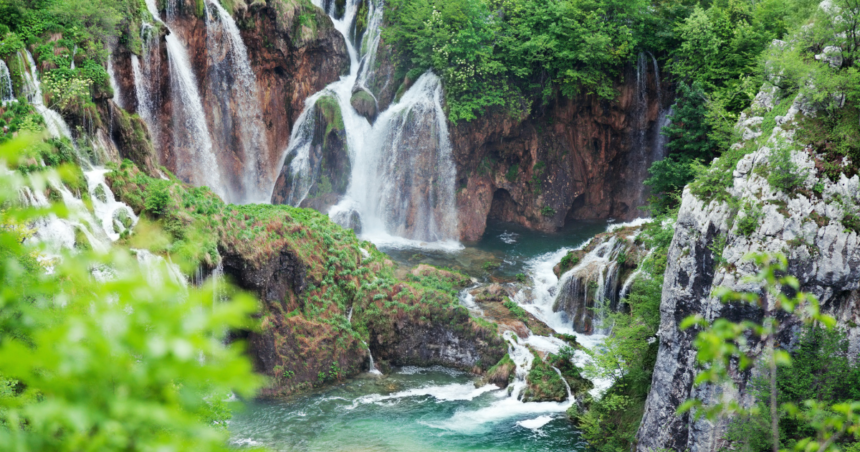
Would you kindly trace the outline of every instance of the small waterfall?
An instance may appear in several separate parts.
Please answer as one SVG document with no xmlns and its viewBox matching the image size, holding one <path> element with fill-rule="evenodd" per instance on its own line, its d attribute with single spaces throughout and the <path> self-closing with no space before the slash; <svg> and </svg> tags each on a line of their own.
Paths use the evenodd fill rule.
<svg viewBox="0 0 860 452">
<path fill-rule="evenodd" d="M 173 284 L 182 287 L 187 287 L 188 283 L 179 266 L 160 256 L 156 255 L 145 249 L 130 249 L 135 254 L 139 264 L 147 280 L 151 286 L 158 287 L 163 286 L 165 282 L 164 278 L 165 274 Z"/>
<path fill-rule="evenodd" d="M 113 96 L 111 100 L 120 108 L 124 108 L 121 94 L 120 87 L 117 81 L 115 71 L 112 62 L 112 55 L 109 55 L 107 59 L 107 71 L 109 75 L 109 79 L 110 85 L 113 91 Z M 135 55 L 135 60 L 137 59 Z M 138 64 L 139 67 L 139 61 Z"/>
<path fill-rule="evenodd" d="M 160 103 L 160 92 L 158 85 L 160 77 L 158 71 L 160 64 L 161 53 L 159 48 L 160 44 L 155 28 L 150 24 L 144 21 L 141 26 L 140 34 L 143 44 L 143 61 L 141 62 L 137 55 L 131 55 L 131 63 L 134 76 L 137 105 L 137 112 L 147 125 L 153 141 L 157 146 L 160 142 L 160 133 L 161 129 L 157 114 L 157 107 Z"/>
<path fill-rule="evenodd" d="M 351 163 L 351 176 L 346 195 L 331 211 L 334 220 L 353 217 L 352 211 L 360 214 L 362 234 L 378 242 L 401 238 L 424 241 L 457 241 L 458 230 L 454 187 L 456 172 L 452 159 L 446 119 L 442 106 L 442 88 L 440 79 L 430 72 L 423 74 L 404 94 L 401 99 L 379 115 L 372 125 L 352 107 L 350 100 L 355 90 L 364 89 L 364 84 L 371 75 L 379 39 L 379 29 L 382 19 L 382 6 L 369 2 L 368 29 L 362 38 L 361 53 L 353 46 L 355 16 L 361 4 L 355 0 L 347 0 L 343 17 L 338 19 L 331 4 L 328 11 L 337 30 L 344 35 L 350 59 L 350 73 L 307 99 L 305 109 L 296 121 L 288 148 L 284 153 L 281 166 L 288 165 L 289 189 L 288 204 L 298 206 L 305 198 L 316 178 L 311 151 L 316 115 L 311 113 L 319 99 L 324 95 L 336 98 L 343 119 Z"/>
<path fill-rule="evenodd" d="M 229 90 L 218 96 L 223 104 L 222 116 L 230 116 L 230 110 L 226 103 L 232 100 L 237 104 L 236 113 L 238 121 L 232 128 L 238 127 L 241 138 L 238 143 L 230 143 L 240 147 L 243 163 L 242 186 L 238 188 L 234 201 L 266 203 L 270 201 L 270 193 L 264 189 L 273 184 L 275 172 L 267 166 L 268 158 L 268 150 L 262 113 L 257 95 L 257 81 L 248 57 L 248 53 L 234 19 L 221 5 L 218 0 L 209 0 L 209 4 L 216 14 L 210 14 L 210 9 L 206 8 L 207 26 L 207 48 L 210 58 L 216 59 L 212 66 L 210 85 L 214 91 Z M 230 135 L 230 127 L 226 127 L 221 133 Z M 227 82 L 233 80 L 232 86 Z"/>
<path fill-rule="evenodd" d="M 27 64 L 29 71 L 22 70 L 27 98 L 39 114 L 44 118 L 48 132 L 53 138 L 60 138 L 64 137 L 69 139 L 74 143 L 69 127 L 63 119 L 60 114 L 44 105 L 43 96 L 40 85 L 37 66 L 29 50 L 24 50 Z M 22 60 L 21 67 L 25 67 Z"/>
<path fill-rule="evenodd" d="M 529 349 L 524 346 L 519 344 L 518 338 L 515 338 L 511 331 L 504 331 L 503 336 L 509 346 L 509 356 L 516 366 L 515 373 L 515 380 L 511 385 L 509 392 L 509 396 L 517 400 L 521 398 L 523 392 L 527 387 L 526 378 L 533 365 L 534 356 Z"/>
<path fill-rule="evenodd" d="M 77 45 L 75 43 L 73 50 L 72 57 L 71 55 L 71 60 L 70 69 L 73 70 L 75 69 L 75 64 L 74 60 L 78 49 Z"/>
<path fill-rule="evenodd" d="M 7 65 L 4 60 L 0 59 L 0 105 L 4 105 L 15 100 L 14 93 L 12 86 L 11 75 Z"/>
<path fill-rule="evenodd" d="M 560 370 L 554 366 L 551 366 L 556 373 L 558 374 L 562 381 L 566 389 L 567 395 L 567 399 L 565 400 L 571 400 L 573 396 L 572 397 L 572 392 L 568 382 L 567 381 Z"/>
<path fill-rule="evenodd" d="M 366 342 L 362 341 L 366 348 L 368 353 L 369 363 L 369 373 L 375 375 L 379 375 L 379 376 L 383 375 L 376 367 L 374 363 L 374 362 L 370 348 Z"/>
</svg>

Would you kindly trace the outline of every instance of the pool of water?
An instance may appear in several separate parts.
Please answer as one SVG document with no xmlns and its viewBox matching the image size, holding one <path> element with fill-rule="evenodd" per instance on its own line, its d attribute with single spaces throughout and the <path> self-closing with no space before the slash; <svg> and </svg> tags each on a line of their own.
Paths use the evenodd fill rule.
<svg viewBox="0 0 860 452">
<path fill-rule="evenodd" d="M 453 269 L 478 278 L 486 277 L 490 274 L 506 277 L 512 277 L 519 273 L 526 273 L 526 263 L 532 258 L 564 248 L 572 248 L 578 246 L 595 235 L 606 230 L 608 223 L 604 221 L 587 221 L 583 220 L 568 225 L 558 232 L 551 233 L 529 230 L 518 224 L 497 222 L 489 224 L 481 240 L 473 243 L 464 243 L 459 250 L 446 250 L 428 247 L 382 245 L 378 247 L 398 262 L 407 265 L 429 264 Z M 487 263 L 500 266 L 496 269 L 486 265 Z"/>
<path fill-rule="evenodd" d="M 382 378 L 367 374 L 338 386 L 288 399 L 250 402 L 235 413 L 230 425 L 234 447 L 260 446 L 279 451 L 373 451 L 377 452 L 422 451 L 530 451 L 587 450 L 563 413 L 569 403 L 521 403 L 507 396 L 507 391 L 490 386 L 475 389 L 473 376 L 444 368 L 419 369 L 407 367 Z"/>
</svg>

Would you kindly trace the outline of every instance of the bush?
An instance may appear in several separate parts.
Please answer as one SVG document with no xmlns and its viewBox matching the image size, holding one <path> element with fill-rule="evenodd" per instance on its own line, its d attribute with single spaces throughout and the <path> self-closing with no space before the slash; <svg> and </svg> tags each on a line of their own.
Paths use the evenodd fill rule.
<svg viewBox="0 0 860 452">
<path fill-rule="evenodd" d="M 144 207 L 149 212 L 155 215 L 161 215 L 164 213 L 170 199 L 170 195 L 169 191 L 172 184 L 168 181 L 152 179 L 147 189 Z"/>
<path fill-rule="evenodd" d="M 801 187 L 807 176 L 807 171 L 800 169 L 792 160 L 792 150 L 790 146 L 783 142 L 779 142 L 771 151 L 768 158 L 770 169 L 767 179 L 769 184 L 774 188 L 790 194 Z"/>
<path fill-rule="evenodd" d="M 751 202 L 747 202 L 743 210 L 743 214 L 740 219 L 737 220 L 737 231 L 744 236 L 749 236 L 757 230 L 760 224 L 760 221 L 763 216 L 763 214 L 760 207 Z"/>
</svg>

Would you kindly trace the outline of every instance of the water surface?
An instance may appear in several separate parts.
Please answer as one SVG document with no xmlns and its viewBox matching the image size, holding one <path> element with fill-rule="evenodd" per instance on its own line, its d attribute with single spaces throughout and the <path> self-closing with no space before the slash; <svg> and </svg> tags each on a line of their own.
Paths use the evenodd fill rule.
<svg viewBox="0 0 860 452">
<path fill-rule="evenodd" d="M 363 451 L 386 452 L 413 451 L 565 451 L 587 450 L 563 412 L 568 403 L 521 403 L 507 396 L 507 391 L 491 386 L 475 388 L 473 375 L 438 367 L 429 369 L 405 368 L 384 377 L 364 375 L 340 385 L 287 399 L 249 402 L 243 411 L 236 412 L 230 426 L 234 446 L 260 446 L 279 451 Z"/>
</svg>

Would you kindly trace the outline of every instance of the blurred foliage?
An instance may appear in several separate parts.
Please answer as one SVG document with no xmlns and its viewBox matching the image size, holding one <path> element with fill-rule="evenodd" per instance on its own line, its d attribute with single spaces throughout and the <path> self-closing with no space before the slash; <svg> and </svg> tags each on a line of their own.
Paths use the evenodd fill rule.
<svg viewBox="0 0 860 452">
<path fill-rule="evenodd" d="M 239 342 L 224 344 L 228 329 L 254 328 L 249 319 L 258 306 L 252 297 L 228 289 L 225 301 L 215 300 L 211 284 L 198 288 L 177 283 L 168 277 L 166 265 L 142 267 L 133 256 L 134 251 L 115 247 L 107 254 L 68 249 L 54 256 L 29 239 L 33 222 L 47 215 L 65 216 L 63 205 L 35 208 L 19 205 L 19 190 L 43 190 L 76 172 L 66 165 L 23 174 L 19 171 L 0 171 L 0 342 L 0 449 L 13 451 L 148 450 L 227 450 L 229 408 L 225 400 L 232 392 L 251 397 L 262 382 L 255 376 Z M 15 169 L 34 142 L 18 138 L 0 147 L 0 161 Z"/>
</svg>

